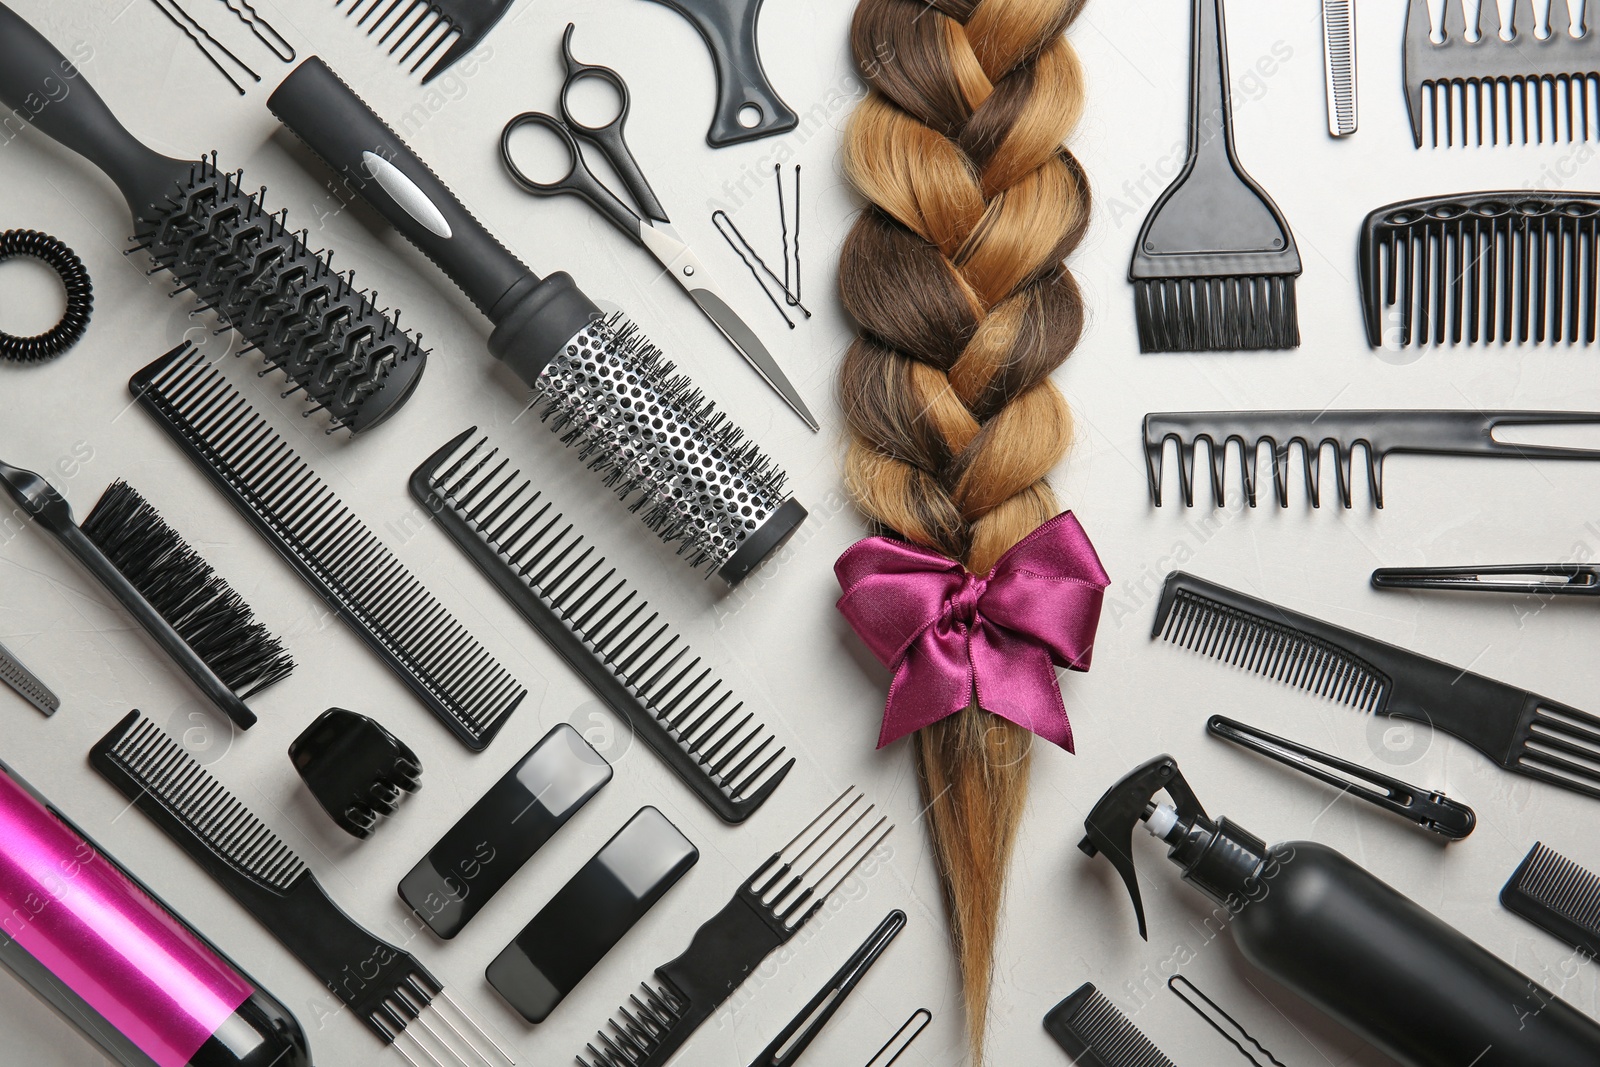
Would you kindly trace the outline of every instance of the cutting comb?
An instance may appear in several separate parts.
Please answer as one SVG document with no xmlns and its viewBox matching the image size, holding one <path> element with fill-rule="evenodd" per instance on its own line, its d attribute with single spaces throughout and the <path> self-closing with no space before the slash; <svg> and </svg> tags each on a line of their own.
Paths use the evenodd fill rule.
<svg viewBox="0 0 1600 1067">
<path fill-rule="evenodd" d="M 1541 843 L 1536 843 L 1503 889 L 1500 898 L 1502 905 L 1592 959 L 1600 953 L 1600 877 Z"/>
<path fill-rule="evenodd" d="M 1600 800 L 1600 717 L 1543 697 L 1180 572 L 1167 576 L 1151 635 L 1364 712 L 1421 723 L 1461 739 L 1509 771 Z"/>
<path fill-rule="evenodd" d="M 387 45 L 387 53 L 413 74 L 449 41 L 449 46 L 422 79 L 422 84 L 428 84 L 481 42 L 510 9 L 515 0 L 347 0 L 335 0 L 335 6 L 342 9 L 380 47 Z"/>
<path fill-rule="evenodd" d="M 1600 193 L 1503 191 L 1427 197 L 1391 204 L 1369 213 L 1360 231 L 1359 268 L 1364 320 L 1370 346 L 1423 344 L 1540 343 L 1594 344 L 1600 301 Z"/>
<path fill-rule="evenodd" d="M 1108 998 L 1091 983 L 1086 983 L 1053 1008 L 1045 1018 L 1045 1029 L 1080 1067 L 1176 1067 Z"/>
<path fill-rule="evenodd" d="M 0 681 L 6 684 L 47 717 L 53 715 L 60 707 L 60 700 L 51 690 L 2 644 L 0 644 Z"/>
<path fill-rule="evenodd" d="M 1404 52 L 1406 98 L 1416 147 L 1446 145 L 1503 144 L 1593 139 L 1600 113 L 1593 110 L 1591 87 L 1600 76 L 1600 50 L 1593 25 L 1575 38 L 1566 0 L 1549 1 L 1547 37 L 1538 36 L 1533 0 L 1513 0 L 1510 21 L 1502 22 L 1495 0 L 1483 0 L 1474 24 L 1468 27 L 1467 0 L 1445 0 L 1440 41 L 1434 39 L 1429 0 L 1410 0 Z"/>
<path fill-rule="evenodd" d="M 659 968 L 577 1058 L 578 1067 L 663 1067 L 694 1033 L 772 951 L 789 942 L 894 829 L 884 816 L 869 824 L 874 807 L 852 786 L 746 880 L 722 911 L 701 926 L 683 955 Z"/>
<path fill-rule="evenodd" d="M 1288 507 L 1290 456 L 1298 445 L 1304 469 L 1307 495 L 1314 507 L 1320 507 L 1322 448 L 1333 446 L 1339 499 L 1345 509 L 1353 507 L 1353 459 L 1357 445 L 1366 453 L 1370 497 L 1375 507 L 1383 508 L 1383 462 L 1393 453 L 1560 459 L 1600 459 L 1600 449 L 1500 442 L 1493 435 L 1497 428 L 1524 425 L 1573 425 L 1600 423 L 1600 413 L 1539 411 L 1428 411 L 1398 410 L 1186 412 L 1146 414 L 1143 425 L 1148 481 L 1154 506 L 1161 507 L 1166 442 L 1177 443 L 1180 489 L 1185 507 L 1194 507 L 1198 443 L 1207 444 L 1213 505 L 1224 505 L 1226 459 L 1230 444 L 1238 446 L 1246 501 L 1251 508 L 1257 506 L 1258 453 L 1262 445 L 1270 447 L 1274 487 L 1279 507 Z"/>
<path fill-rule="evenodd" d="M 438 1067 L 495 1067 L 499 1062 L 516 1063 L 448 995 L 441 984 L 411 955 L 371 935 L 335 904 L 300 857 L 165 732 L 133 710 L 91 750 L 90 764 L 303 963 L 386 1044 L 394 1045 L 411 1064 L 418 1065 L 414 1052 Z M 474 1036 L 500 1054 L 497 1061 L 482 1050 Z"/>
<path fill-rule="evenodd" d="M 543 496 L 485 437 L 471 443 L 477 429 L 472 427 L 444 446 L 412 474 L 410 492 L 536 631 L 717 815 L 728 823 L 741 823 L 762 806 L 794 765 L 793 758 L 773 769 L 786 751 L 744 706 L 647 602 Z"/>
</svg>

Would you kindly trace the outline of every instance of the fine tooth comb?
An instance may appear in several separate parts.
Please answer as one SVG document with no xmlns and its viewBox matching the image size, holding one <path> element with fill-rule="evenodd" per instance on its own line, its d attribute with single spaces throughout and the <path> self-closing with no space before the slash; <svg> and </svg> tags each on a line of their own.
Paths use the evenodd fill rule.
<svg viewBox="0 0 1600 1067">
<path fill-rule="evenodd" d="M 1108 998 L 1091 983 L 1086 983 L 1053 1008 L 1044 1019 L 1045 1029 L 1080 1067 L 1176 1067 Z"/>
<path fill-rule="evenodd" d="M 1500 899 L 1503 906 L 1591 959 L 1600 953 L 1600 877 L 1541 843 L 1536 843 L 1501 892 Z"/>
<path fill-rule="evenodd" d="M 730 824 L 741 823 L 762 806 L 795 764 L 793 758 L 777 766 L 786 751 L 743 705 L 648 603 L 547 500 L 482 437 L 469 445 L 477 431 L 472 427 L 444 446 L 420 466 L 409 481 L 412 495 L 538 633 L 718 816 Z"/>
<path fill-rule="evenodd" d="M 1581 36 L 1574 36 L 1567 0 L 1549 0 L 1547 37 L 1539 37 L 1533 0 L 1513 0 L 1511 21 L 1502 22 L 1497 2 L 1484 0 L 1474 25 L 1468 26 L 1467 0 L 1444 0 L 1444 17 L 1438 42 L 1434 39 L 1429 0 L 1410 0 L 1404 44 L 1404 76 L 1407 101 L 1415 147 L 1464 144 L 1486 145 L 1587 140 L 1594 137 L 1591 84 L 1600 76 L 1600 53 L 1591 9 L 1584 5 L 1589 27 L 1578 26 Z"/>
<path fill-rule="evenodd" d="M 1355 0 L 1322 0 L 1322 19 L 1329 133 L 1335 137 L 1346 137 L 1355 133 L 1358 126 L 1358 107 L 1357 98 Z"/>
<path fill-rule="evenodd" d="M 862 830 L 875 808 L 852 786 L 759 868 L 718 914 L 701 926 L 683 955 L 659 968 L 577 1058 L 578 1067 L 662 1067 L 768 955 L 791 940 L 893 830 L 884 816 Z"/>
<path fill-rule="evenodd" d="M 387 51 L 402 67 L 409 63 L 407 74 L 414 74 L 448 41 L 449 46 L 421 80 L 425 86 L 477 46 L 512 7 L 514 0 L 347 0 L 335 0 L 335 7 L 344 9 L 347 18 L 355 18 L 357 27 L 366 27 L 366 35 L 380 47 L 388 45 Z"/>
<path fill-rule="evenodd" d="M 413 1050 L 438 1067 L 495 1067 L 499 1064 L 481 1049 L 474 1036 L 497 1051 L 505 1064 L 516 1061 L 476 1024 L 416 958 L 372 935 L 338 908 L 300 857 L 163 730 L 133 710 L 90 751 L 90 763 L 101 776 L 141 811 L 387 1044 L 395 1046 L 414 1066 Z M 451 1006 L 455 1021 L 441 1010 L 441 1003 Z M 403 1036 L 412 1049 L 397 1043 Z M 449 1031 L 449 1040 L 434 1023 Z"/>
<path fill-rule="evenodd" d="M 399 409 L 419 382 L 427 356 L 416 341 L 352 283 L 352 276 L 333 272 L 330 253 L 313 253 L 287 224 L 287 213 L 269 213 L 262 207 L 264 191 L 245 193 L 241 174 L 220 171 L 214 157 L 196 162 L 165 158 L 137 141 L 113 116 L 81 73 L 29 24 L 0 3 L 0 103 L 61 144 L 85 156 L 118 184 L 133 217 L 136 243 L 178 282 L 178 292 L 190 291 L 246 341 L 243 351 L 258 350 L 269 367 L 280 369 L 294 384 L 284 395 L 304 391 L 313 411 L 324 410 L 332 424 L 358 432 L 375 426 Z M 53 85 L 71 89 L 41 108 L 40 88 Z"/>
<path fill-rule="evenodd" d="M 1490 191 L 1419 198 L 1384 206 L 1370 213 L 1361 225 L 1359 272 L 1364 321 L 1370 346 L 1540 343 L 1593 345 L 1600 308 L 1600 194 L 1577 192 Z"/>
<path fill-rule="evenodd" d="M 1167 576 L 1151 635 L 1364 712 L 1421 723 L 1461 739 L 1509 771 L 1600 800 L 1600 717 L 1506 684 L 1179 572 Z"/>
<path fill-rule="evenodd" d="M 60 699 L 4 646 L 0 643 L 0 680 L 15 691 L 47 717 L 59 710 Z"/>
<path fill-rule="evenodd" d="M 1180 487 L 1184 507 L 1194 507 L 1198 442 L 1206 442 L 1214 507 L 1224 506 L 1226 457 L 1231 444 L 1240 451 L 1245 500 L 1251 508 L 1257 505 L 1258 469 L 1257 454 L 1263 443 L 1271 448 L 1273 480 L 1279 507 L 1288 507 L 1290 453 L 1298 444 L 1304 468 L 1307 495 L 1313 507 L 1320 507 L 1321 449 L 1331 445 L 1335 451 L 1338 494 L 1344 509 L 1353 508 L 1353 458 L 1358 445 L 1366 453 L 1370 498 L 1377 509 L 1383 505 L 1383 461 L 1393 453 L 1559 459 L 1600 459 L 1600 449 L 1501 442 L 1493 436 L 1498 427 L 1600 424 L 1600 412 L 1399 410 L 1184 412 L 1146 414 L 1143 425 L 1148 481 L 1154 506 L 1161 507 L 1166 442 L 1177 443 Z"/>
<path fill-rule="evenodd" d="M 249 729 L 257 720 L 244 701 L 290 674 L 295 665 L 279 641 L 254 619 L 253 611 L 134 489 L 119 481 L 110 486 L 80 527 L 64 497 L 40 475 L 0 462 L 0 486 L 112 595 L 212 703 L 242 729 Z"/>
<path fill-rule="evenodd" d="M 355 631 L 469 749 L 485 748 L 525 696 L 526 691 L 352 512 L 205 357 L 185 343 L 133 376 L 128 387 L 137 400 L 247 521 Z"/>
<path fill-rule="evenodd" d="M 1300 345 L 1294 282 L 1302 267 L 1289 225 L 1273 201 L 1239 165 L 1234 146 L 1222 0 L 1193 0 L 1188 160 L 1181 174 L 1163 193 L 1142 224 L 1130 269 L 1141 350 L 1145 353 L 1281 349 Z"/>
</svg>

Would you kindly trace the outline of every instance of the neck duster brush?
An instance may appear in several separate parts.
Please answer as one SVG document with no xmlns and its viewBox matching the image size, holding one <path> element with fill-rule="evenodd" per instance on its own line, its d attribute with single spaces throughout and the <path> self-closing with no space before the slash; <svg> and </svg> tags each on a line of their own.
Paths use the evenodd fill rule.
<svg viewBox="0 0 1600 1067">
<path fill-rule="evenodd" d="M 79 71 L 27 22 L 0 4 L 0 103 L 53 139 L 91 161 L 117 184 L 134 219 L 136 244 L 218 316 L 295 385 L 284 396 L 303 390 L 315 410 L 325 410 L 333 425 L 357 432 L 374 426 L 398 410 L 419 382 L 427 356 L 418 343 L 330 266 L 331 254 L 314 253 L 286 225 L 286 213 L 268 214 L 262 206 L 262 192 L 245 193 L 238 174 L 219 170 L 215 158 L 186 161 L 162 156 L 139 142 L 120 124 Z"/>
</svg>

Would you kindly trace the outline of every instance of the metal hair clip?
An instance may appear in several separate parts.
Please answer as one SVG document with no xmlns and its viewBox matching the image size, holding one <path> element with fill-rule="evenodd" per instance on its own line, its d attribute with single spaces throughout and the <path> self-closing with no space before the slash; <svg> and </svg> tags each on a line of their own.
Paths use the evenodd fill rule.
<svg viewBox="0 0 1600 1067">
<path fill-rule="evenodd" d="M 1481 567 L 1383 568 L 1374 570 L 1371 580 L 1373 587 L 1381 589 L 1408 588 L 1487 592 L 1502 592 L 1545 595 L 1600 596 L 1600 567 L 1590 565 L 1558 564 L 1500 565 Z"/>
</svg>

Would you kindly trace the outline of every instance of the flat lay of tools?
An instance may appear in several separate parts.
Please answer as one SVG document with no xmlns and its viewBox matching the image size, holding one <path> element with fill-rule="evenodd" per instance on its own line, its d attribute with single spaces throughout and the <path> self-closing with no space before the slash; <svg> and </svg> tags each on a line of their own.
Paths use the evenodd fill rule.
<svg viewBox="0 0 1600 1067">
<path fill-rule="evenodd" d="M 40 0 L 0 0 L 0 717 L 0 1067 L 874 1066 L 1595 1067 L 1600 1061 L 1599 709 L 1588 598 L 1600 595 L 1600 380 L 1600 0 L 1125 0 L 315 0 L 138 0 L 110 13 Z"/>
</svg>

